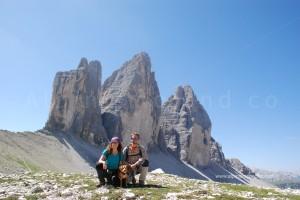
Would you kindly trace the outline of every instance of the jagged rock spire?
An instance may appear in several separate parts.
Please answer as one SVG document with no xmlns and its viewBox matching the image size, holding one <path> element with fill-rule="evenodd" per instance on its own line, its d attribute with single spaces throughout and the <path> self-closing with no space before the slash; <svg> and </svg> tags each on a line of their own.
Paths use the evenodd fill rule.
<svg viewBox="0 0 300 200">
<path fill-rule="evenodd" d="M 136 131 L 140 133 L 142 138 L 141 141 L 146 148 L 154 142 L 156 136 L 161 106 L 161 100 L 159 90 L 155 78 L 154 72 L 151 72 L 151 62 L 149 56 L 144 52 L 137 54 L 130 60 L 124 63 L 122 67 L 114 72 L 103 84 L 101 100 L 102 114 L 105 127 L 109 138 L 116 135 L 121 136 L 125 144 L 130 142 L 130 131 Z"/>
<path fill-rule="evenodd" d="M 58 72 L 55 77 L 53 84 L 52 98 L 49 118 L 44 128 L 51 131 L 57 131 L 75 135 L 91 143 L 101 143 L 107 140 L 107 136 L 102 124 L 101 111 L 99 104 L 99 97 L 101 89 L 101 65 L 99 61 L 92 61 L 88 63 L 87 58 L 82 58 L 76 70 L 73 70 L 65 72 Z"/>
<path fill-rule="evenodd" d="M 179 86 L 176 90 L 174 95 L 173 95 L 164 103 L 160 120 L 160 129 L 158 142 L 162 150 L 167 150 L 180 159 L 198 167 L 207 166 L 210 160 L 210 142 L 211 122 L 207 113 L 194 94 L 193 89 L 189 86 Z"/>
</svg>

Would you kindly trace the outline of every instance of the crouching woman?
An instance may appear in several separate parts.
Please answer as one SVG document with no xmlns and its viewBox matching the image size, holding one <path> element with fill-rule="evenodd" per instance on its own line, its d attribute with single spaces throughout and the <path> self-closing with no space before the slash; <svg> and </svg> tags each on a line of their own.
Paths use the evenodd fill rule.
<svg viewBox="0 0 300 200">
<path fill-rule="evenodd" d="M 99 180 L 100 183 L 96 186 L 99 187 L 105 185 L 105 184 L 110 185 L 117 186 L 120 184 L 120 180 L 118 178 L 118 169 L 121 161 L 123 160 L 122 147 L 120 139 L 117 137 L 113 137 L 110 142 L 110 143 L 107 148 L 103 151 L 101 156 L 100 156 L 99 160 L 96 165 L 96 168 Z M 106 178 L 107 182 L 104 182 Z"/>
</svg>

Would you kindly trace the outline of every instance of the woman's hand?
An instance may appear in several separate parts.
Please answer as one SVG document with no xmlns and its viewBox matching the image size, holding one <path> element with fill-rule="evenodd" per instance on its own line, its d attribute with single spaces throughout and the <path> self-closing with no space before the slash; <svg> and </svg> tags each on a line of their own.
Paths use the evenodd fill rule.
<svg viewBox="0 0 300 200">
<path fill-rule="evenodd" d="M 96 165 L 101 164 L 102 164 L 104 170 L 108 169 L 107 168 L 107 166 L 106 162 L 100 159 L 96 164 Z"/>
<path fill-rule="evenodd" d="M 103 169 L 106 170 L 107 168 L 107 166 L 106 162 L 103 162 Z"/>
<path fill-rule="evenodd" d="M 103 155 L 102 154 L 98 162 L 98 163 L 103 165 L 103 169 L 106 170 L 107 168 L 106 159 L 107 158 Z"/>
</svg>

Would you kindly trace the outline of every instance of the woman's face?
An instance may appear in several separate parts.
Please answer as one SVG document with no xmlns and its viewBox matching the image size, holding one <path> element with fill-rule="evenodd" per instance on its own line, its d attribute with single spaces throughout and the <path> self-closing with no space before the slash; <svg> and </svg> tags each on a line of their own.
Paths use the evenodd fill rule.
<svg viewBox="0 0 300 200">
<path fill-rule="evenodd" d="M 119 144 L 118 142 L 113 142 L 112 141 L 111 146 L 113 149 L 117 149 Z"/>
</svg>

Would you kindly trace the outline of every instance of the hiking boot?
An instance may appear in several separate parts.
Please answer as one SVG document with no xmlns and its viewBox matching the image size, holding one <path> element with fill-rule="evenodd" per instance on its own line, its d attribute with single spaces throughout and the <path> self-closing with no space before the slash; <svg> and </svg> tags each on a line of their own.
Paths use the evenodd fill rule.
<svg viewBox="0 0 300 200">
<path fill-rule="evenodd" d="M 114 187 L 118 187 L 120 184 L 118 178 L 119 177 L 113 176 L 112 177 L 112 184 Z"/>
<path fill-rule="evenodd" d="M 136 184 L 136 180 L 134 176 L 132 179 L 132 184 L 135 185 Z"/>
<path fill-rule="evenodd" d="M 141 180 L 139 180 L 139 186 L 144 186 L 145 185 L 145 181 Z"/>
<path fill-rule="evenodd" d="M 97 187 L 101 187 L 105 185 L 105 182 L 100 182 L 100 183 L 95 186 Z"/>
<path fill-rule="evenodd" d="M 108 185 L 112 185 L 112 181 L 109 181 L 105 184 Z"/>
</svg>

